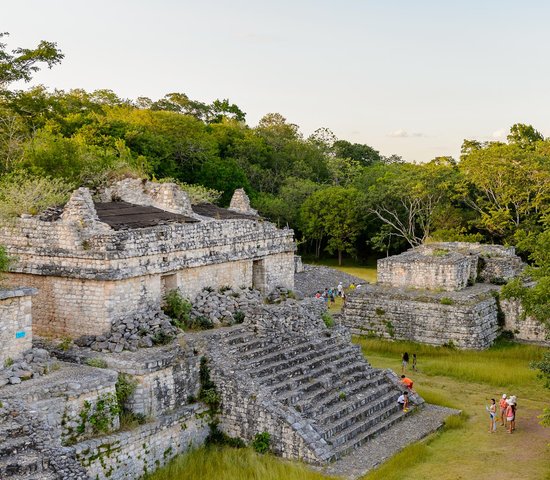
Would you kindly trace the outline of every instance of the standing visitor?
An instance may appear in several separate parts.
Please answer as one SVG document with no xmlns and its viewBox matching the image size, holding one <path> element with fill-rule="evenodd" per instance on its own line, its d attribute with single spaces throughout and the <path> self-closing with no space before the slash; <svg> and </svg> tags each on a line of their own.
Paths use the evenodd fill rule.
<svg viewBox="0 0 550 480">
<path fill-rule="evenodd" d="M 515 412 L 513 407 L 511 398 L 506 402 L 508 403 L 506 411 L 506 417 L 508 425 L 508 433 L 510 433 L 511 434 L 514 428 L 515 414 Z"/>
<path fill-rule="evenodd" d="M 403 374 L 406 373 L 406 369 L 408 365 L 409 360 L 409 356 L 408 352 L 404 352 L 402 356 L 402 372 Z"/>
<path fill-rule="evenodd" d="M 489 432 L 493 434 L 496 430 L 496 403 L 495 399 L 491 399 L 491 405 L 487 408 L 489 412 L 490 420 Z"/>
<path fill-rule="evenodd" d="M 343 297 L 343 285 L 341 281 L 340 281 L 337 288 L 338 296 Z"/>
<path fill-rule="evenodd" d="M 501 426 L 505 426 L 505 429 L 507 426 L 506 421 L 506 417 L 507 399 L 506 401 L 507 395 L 503 394 L 501 400 L 500 398 L 499 405 L 501 422 Z"/>
<path fill-rule="evenodd" d="M 417 358 L 416 353 L 413 353 L 412 369 L 416 372 L 417 370 Z"/>
</svg>

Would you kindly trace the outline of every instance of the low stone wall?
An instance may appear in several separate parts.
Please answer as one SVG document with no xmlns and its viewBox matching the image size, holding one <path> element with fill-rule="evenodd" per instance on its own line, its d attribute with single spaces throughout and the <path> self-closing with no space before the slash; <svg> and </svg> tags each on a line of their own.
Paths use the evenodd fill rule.
<svg viewBox="0 0 550 480">
<path fill-rule="evenodd" d="M 36 290 L 32 288 L 19 288 L 14 290 L 4 290 L 0 289 L 0 367 L 1 369 L 7 359 L 17 359 L 26 351 L 32 347 L 32 316 L 31 312 L 32 296 L 36 294 Z"/>
<path fill-rule="evenodd" d="M 142 426 L 132 431 L 122 432 L 79 443 L 75 447 L 77 457 L 92 479 L 99 480 L 134 480 L 140 478 L 145 474 L 152 472 L 169 462 L 175 455 L 183 453 L 202 444 L 208 434 L 209 430 L 205 420 L 201 418 L 199 406 L 194 406 L 177 411 L 170 415 L 166 415 L 154 422 Z"/>
<path fill-rule="evenodd" d="M 437 345 L 451 343 L 460 348 L 488 348 L 496 338 L 498 329 L 496 300 L 490 292 L 495 288 L 487 285 L 477 285 L 464 291 L 437 293 L 427 291 L 399 289 L 380 286 L 366 285 L 361 291 L 350 294 L 346 302 L 343 313 L 343 324 L 352 329 L 353 333 L 366 335 L 370 334 L 392 339 L 402 339 Z"/>
<path fill-rule="evenodd" d="M 441 256 L 436 250 L 431 254 L 421 251 L 411 250 L 402 254 L 377 260 L 377 275 L 378 283 L 394 287 L 411 287 L 431 289 L 442 289 L 448 291 L 460 290 L 464 288 L 475 280 L 477 259 L 473 257 L 465 256 L 457 253 L 441 251 Z"/>
<path fill-rule="evenodd" d="M 504 324 L 503 329 L 512 332 L 515 338 L 522 341 L 539 344 L 545 346 L 550 346 L 550 329 L 539 321 L 530 316 L 526 316 L 519 300 L 513 299 L 500 299 L 500 307 L 504 315 Z"/>
</svg>

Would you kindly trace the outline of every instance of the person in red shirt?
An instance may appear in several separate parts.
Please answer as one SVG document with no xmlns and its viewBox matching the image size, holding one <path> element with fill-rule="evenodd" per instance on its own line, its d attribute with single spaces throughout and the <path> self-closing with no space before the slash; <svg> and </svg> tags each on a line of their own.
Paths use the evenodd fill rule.
<svg viewBox="0 0 550 480">
<path fill-rule="evenodd" d="M 413 381 L 409 378 L 404 375 L 402 375 L 401 378 L 401 382 L 406 386 L 409 391 L 412 391 L 413 385 Z"/>
<path fill-rule="evenodd" d="M 505 426 L 505 428 L 507 428 L 506 411 L 508 405 L 506 400 L 507 396 L 506 394 L 503 394 L 502 397 L 499 402 L 500 414 L 501 422 L 501 426 Z"/>
</svg>

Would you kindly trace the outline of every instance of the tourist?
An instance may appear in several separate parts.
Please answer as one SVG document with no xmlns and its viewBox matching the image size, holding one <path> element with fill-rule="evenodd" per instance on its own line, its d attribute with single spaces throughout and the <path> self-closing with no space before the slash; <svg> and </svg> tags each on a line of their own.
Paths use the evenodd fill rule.
<svg viewBox="0 0 550 480">
<path fill-rule="evenodd" d="M 326 305 L 327 304 L 328 304 L 329 299 L 329 295 L 328 288 L 325 288 L 325 289 L 322 295 Z"/>
<path fill-rule="evenodd" d="M 349 286 L 349 290 L 354 290 L 356 287 L 354 282 L 352 282 Z"/>
<path fill-rule="evenodd" d="M 406 369 L 408 365 L 409 360 L 409 356 L 408 352 L 404 352 L 402 356 L 402 373 L 406 373 Z"/>
<path fill-rule="evenodd" d="M 335 293 L 336 289 L 331 289 L 330 291 L 329 289 L 330 295 L 330 301 L 331 303 L 335 303 Z"/>
<path fill-rule="evenodd" d="M 315 293 L 315 298 L 318 299 L 322 298 L 320 297 L 322 296 L 320 291 L 317 291 L 316 295 Z"/>
<path fill-rule="evenodd" d="M 409 392 L 405 391 L 399 397 L 397 401 L 397 403 L 401 405 L 403 409 L 403 411 L 408 411 L 409 403 L 408 393 Z"/>
<path fill-rule="evenodd" d="M 515 425 L 515 401 L 514 403 L 511 396 L 507 401 L 506 415 L 506 419 L 508 424 L 508 433 L 512 433 L 514 429 Z"/>
<path fill-rule="evenodd" d="M 490 419 L 489 433 L 494 433 L 496 430 L 496 403 L 495 399 L 491 399 L 491 405 L 488 407 L 486 407 L 489 413 Z"/>
<path fill-rule="evenodd" d="M 501 426 L 505 426 L 506 429 L 507 427 L 506 421 L 507 395 L 503 394 L 502 397 L 499 402 L 501 424 Z"/>
<path fill-rule="evenodd" d="M 343 285 L 341 281 L 340 281 L 337 288 L 338 296 L 343 297 Z"/>
<path fill-rule="evenodd" d="M 406 386 L 409 391 L 412 391 L 413 385 L 413 381 L 409 378 L 404 375 L 402 375 L 401 378 L 401 382 Z"/>
<path fill-rule="evenodd" d="M 511 395 L 509 399 L 510 401 L 511 407 L 512 405 L 514 419 L 512 423 L 512 428 L 511 426 L 512 431 L 514 431 L 516 426 L 517 416 L 517 398 L 515 395 Z"/>
<path fill-rule="evenodd" d="M 412 369 L 416 372 L 417 370 L 417 358 L 416 353 L 413 353 Z"/>
</svg>

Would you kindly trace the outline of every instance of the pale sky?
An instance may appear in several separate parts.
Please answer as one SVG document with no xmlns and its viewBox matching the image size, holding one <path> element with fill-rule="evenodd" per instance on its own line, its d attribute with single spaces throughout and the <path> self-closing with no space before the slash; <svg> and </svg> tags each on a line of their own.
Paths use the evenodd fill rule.
<svg viewBox="0 0 550 480">
<path fill-rule="evenodd" d="M 411 161 L 427 161 L 438 155 L 458 155 L 463 138 L 486 140 L 504 138 L 512 123 L 529 123 L 550 137 L 550 2 L 539 0 L 384 1 L 354 0 L 237 1 L 135 0 L 0 0 L 0 30 L 9 32 L 8 47 L 32 47 L 42 39 L 56 42 L 66 56 L 62 64 L 37 74 L 31 85 L 40 83 L 52 88 L 111 89 L 124 98 L 143 96 L 157 99 L 171 92 L 184 92 L 192 99 L 208 102 L 226 97 L 247 113 L 247 123 L 253 127 L 265 113 L 278 112 L 299 126 L 306 137 L 319 127 L 329 127 L 339 138 L 370 145 L 385 155 L 396 153 Z"/>
</svg>

